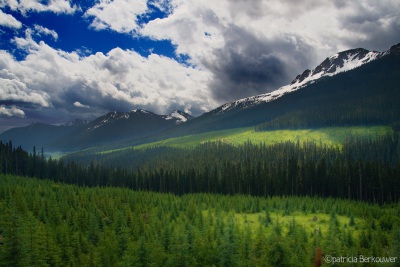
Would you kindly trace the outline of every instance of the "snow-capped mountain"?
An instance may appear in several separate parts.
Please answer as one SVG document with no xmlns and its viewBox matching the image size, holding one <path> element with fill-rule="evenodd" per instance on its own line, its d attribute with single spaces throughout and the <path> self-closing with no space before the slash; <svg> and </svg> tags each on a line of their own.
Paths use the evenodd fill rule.
<svg viewBox="0 0 400 267">
<path fill-rule="evenodd" d="M 357 68 L 363 65 L 389 54 L 396 53 L 400 50 L 400 44 L 398 44 L 393 46 L 388 50 L 384 52 L 369 51 L 362 48 L 353 49 L 341 52 L 327 58 L 313 70 L 306 69 L 303 73 L 298 75 L 291 83 L 280 88 L 272 92 L 240 99 L 233 102 L 224 104 L 215 110 L 214 114 L 219 114 L 235 108 L 245 108 L 277 99 L 288 93 L 295 91 L 315 82 L 323 77 L 331 76 Z"/>
<path fill-rule="evenodd" d="M 398 86 L 400 74 L 400 44 L 396 44 L 385 52 L 380 53 L 363 49 L 354 49 L 341 52 L 327 58 L 313 70 L 307 70 L 296 77 L 291 83 L 272 92 L 237 100 L 223 105 L 198 117 L 183 125 L 185 133 L 193 133 L 220 130 L 241 127 L 251 127 L 269 123 L 275 127 L 288 128 L 328 125 L 332 126 L 358 124 L 383 124 L 396 121 L 398 112 L 399 93 Z M 321 124 L 324 119 L 325 124 Z"/>
<path fill-rule="evenodd" d="M 118 123 L 122 123 L 126 122 L 133 121 L 143 118 L 150 119 L 164 120 L 170 123 L 179 124 L 187 121 L 193 118 L 192 116 L 186 113 L 179 110 L 174 111 L 168 115 L 159 115 L 152 112 L 141 109 L 135 109 L 129 112 L 118 112 L 116 111 L 110 112 L 94 120 L 88 124 L 86 129 L 90 131 L 103 127 L 107 125 Z"/>
<path fill-rule="evenodd" d="M 175 110 L 171 114 L 165 115 L 159 115 L 152 112 L 140 109 L 135 109 L 128 112 L 120 112 L 116 111 L 110 112 L 91 121 L 86 121 L 78 119 L 70 121 L 59 126 L 46 124 L 34 124 L 24 127 L 11 129 L 0 135 L 0 140 L 11 140 L 17 144 L 23 144 L 24 148 L 30 149 L 34 146 L 40 147 L 44 147 L 48 150 L 68 150 L 79 149 L 88 147 L 132 140 L 134 139 L 143 138 L 159 133 L 192 119 L 192 116 L 179 110 Z"/>
<path fill-rule="evenodd" d="M 64 147 L 84 148 L 86 147 L 117 143 L 122 142 L 128 142 L 132 140 L 144 138 L 163 132 L 192 118 L 190 115 L 178 110 L 175 111 L 168 115 L 161 115 L 142 109 L 135 109 L 128 112 L 120 112 L 116 111 L 110 112 L 84 125 L 72 135 L 68 136 L 58 143 L 59 146 Z"/>
</svg>

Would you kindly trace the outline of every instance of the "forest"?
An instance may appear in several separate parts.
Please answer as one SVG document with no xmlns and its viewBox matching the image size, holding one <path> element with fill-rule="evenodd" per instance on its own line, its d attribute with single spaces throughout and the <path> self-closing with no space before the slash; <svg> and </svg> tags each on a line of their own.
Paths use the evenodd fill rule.
<svg viewBox="0 0 400 267">
<path fill-rule="evenodd" d="M 109 187 L 85 187 L 23 177 L 1 174 L 0 180 L 0 266 L 275 266 L 329 266 L 329 260 L 333 257 L 346 256 L 361 262 L 370 257 L 370 263 L 359 266 L 399 266 L 400 234 L 399 222 L 400 204 L 381 206 L 360 202 L 328 198 L 306 197 L 254 197 L 242 195 L 226 196 L 219 194 L 186 194 L 182 196 Z M 349 262 L 343 262 L 339 266 L 355 266 Z M 390 263 L 382 265 L 382 260 Z"/>
<path fill-rule="evenodd" d="M 362 266 L 382 266 L 381 262 L 386 260 L 385 266 L 399 266 L 400 244 L 400 135 L 395 131 L 382 136 L 350 137 L 341 145 L 329 145 L 312 141 L 282 142 L 271 145 L 247 143 L 236 145 L 220 142 L 206 142 L 197 146 L 185 148 L 159 147 L 140 149 L 129 149 L 108 153 L 88 154 L 83 151 L 58 159 L 46 158 L 43 148 L 26 151 L 10 142 L 0 142 L 0 249 L 0 266 L 329 266 L 334 258 L 342 266 L 353 266 L 355 259 Z"/>
<path fill-rule="evenodd" d="M 190 193 L 241 194 L 256 196 L 310 196 L 342 198 L 382 204 L 397 202 L 400 196 L 400 150 L 399 135 L 395 133 L 375 138 L 349 138 L 341 147 L 324 145 L 313 142 L 282 142 L 270 146 L 248 143 L 236 146 L 220 142 L 208 142 L 193 148 L 182 149 L 167 147 L 159 147 L 140 150 L 131 149 L 112 153 L 91 155 L 73 154 L 60 160 L 46 159 L 42 150 L 29 153 L 19 147 L 14 148 L 11 143 L 0 143 L 0 171 L 4 173 L 48 179 L 59 182 L 88 186 L 108 186 L 127 187 L 134 190 L 141 190 L 182 195 Z"/>
</svg>

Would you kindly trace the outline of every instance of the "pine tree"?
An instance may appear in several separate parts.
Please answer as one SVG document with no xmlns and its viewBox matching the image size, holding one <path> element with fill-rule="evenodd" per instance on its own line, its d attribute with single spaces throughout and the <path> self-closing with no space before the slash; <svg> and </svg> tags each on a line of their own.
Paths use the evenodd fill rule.
<svg viewBox="0 0 400 267">
<path fill-rule="evenodd" d="M 218 250 L 219 254 L 219 265 L 222 266 L 233 266 L 237 265 L 238 261 L 238 247 L 237 240 L 235 234 L 235 227 L 234 222 L 232 217 L 228 217 L 228 222 L 226 226 L 223 231 L 223 235 L 221 241 L 221 243 Z"/>
</svg>

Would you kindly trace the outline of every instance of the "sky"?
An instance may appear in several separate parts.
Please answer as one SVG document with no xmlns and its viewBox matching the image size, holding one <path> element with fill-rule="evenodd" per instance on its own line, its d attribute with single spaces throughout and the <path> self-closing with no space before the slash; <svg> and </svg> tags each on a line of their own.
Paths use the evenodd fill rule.
<svg viewBox="0 0 400 267">
<path fill-rule="evenodd" d="M 245 97 L 269 92 L 289 83 L 306 69 L 312 69 L 327 57 L 344 50 L 361 47 L 369 50 L 384 51 L 400 41 L 400 0 L 217 0 L 51 0 L 0 0 L 0 133 L 12 127 L 24 126 L 36 122 L 60 124 L 76 119 L 91 120 L 110 111 L 127 111 L 139 108 L 166 115 L 177 109 L 198 116 L 225 103 Z"/>
</svg>

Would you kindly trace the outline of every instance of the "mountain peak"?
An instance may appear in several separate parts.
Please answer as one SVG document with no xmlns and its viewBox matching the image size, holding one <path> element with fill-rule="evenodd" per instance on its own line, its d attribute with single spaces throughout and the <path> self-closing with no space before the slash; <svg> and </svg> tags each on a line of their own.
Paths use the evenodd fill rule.
<svg viewBox="0 0 400 267">
<path fill-rule="evenodd" d="M 341 72 L 347 71 L 356 68 L 373 60 L 379 57 L 381 53 L 374 51 L 369 51 L 365 49 L 361 48 L 357 48 L 340 52 L 332 56 L 327 58 L 313 70 L 308 70 L 304 71 L 301 75 L 299 75 L 292 81 L 290 85 L 303 86 L 307 83 L 311 81 L 316 80 L 324 76 L 332 76 Z"/>
</svg>

